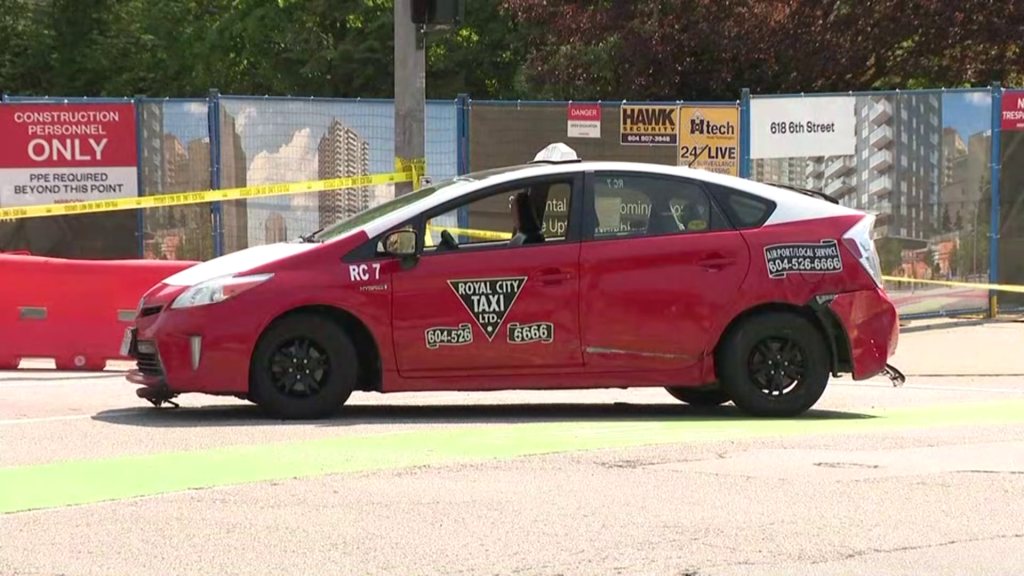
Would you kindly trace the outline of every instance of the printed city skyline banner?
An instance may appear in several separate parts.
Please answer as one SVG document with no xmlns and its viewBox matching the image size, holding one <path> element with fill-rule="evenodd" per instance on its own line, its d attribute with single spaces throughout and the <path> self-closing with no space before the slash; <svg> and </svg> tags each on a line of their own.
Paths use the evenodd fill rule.
<svg viewBox="0 0 1024 576">
<path fill-rule="evenodd" d="M 1005 131 L 1024 131 L 1024 90 L 1018 90 L 1014 91 L 1008 90 L 1002 94 L 1001 125 L 1001 129 Z"/>
<path fill-rule="evenodd" d="M 739 110 L 732 106 L 725 107 L 685 106 L 679 108 L 680 131 L 678 164 L 717 173 L 739 176 L 739 151 L 740 133 Z"/>
<path fill-rule="evenodd" d="M 135 110 L 134 103 L 114 104 L 33 104 L 0 106 L 0 182 L 0 207 L 44 205 L 138 197 L 138 163 Z"/>
<path fill-rule="evenodd" d="M 678 106 L 652 105 L 633 105 L 623 104 L 620 109 L 620 145 L 647 145 L 676 146 L 678 142 L 678 114 L 679 110 Z"/>
<path fill-rule="evenodd" d="M 751 159 L 835 156 L 847 156 L 855 154 L 856 144 L 855 97 L 813 97 L 753 98 L 750 103 L 751 145 Z"/>
<path fill-rule="evenodd" d="M 601 131 L 602 109 L 600 104 L 568 104 L 567 136 L 571 138 L 593 138 L 600 139 L 601 135 Z"/>
</svg>

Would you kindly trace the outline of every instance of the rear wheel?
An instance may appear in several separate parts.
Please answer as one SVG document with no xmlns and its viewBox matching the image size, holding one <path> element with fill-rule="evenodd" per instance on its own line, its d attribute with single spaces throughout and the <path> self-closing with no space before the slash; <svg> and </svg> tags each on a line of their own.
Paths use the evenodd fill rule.
<svg viewBox="0 0 1024 576">
<path fill-rule="evenodd" d="M 796 416 L 810 409 L 822 396 L 830 376 L 830 357 L 825 338 L 810 321 L 796 314 L 775 312 L 750 317 L 729 334 L 720 349 L 716 370 L 723 387 L 737 407 L 751 415 L 779 417 Z"/>
<path fill-rule="evenodd" d="M 322 418 L 336 413 L 347 400 L 355 387 L 358 361 L 354 346 L 346 332 L 328 319 L 307 313 L 288 317 L 276 323 L 260 338 L 253 355 L 251 367 L 251 400 L 272 416 L 284 419 Z"/>
<path fill-rule="evenodd" d="M 717 386 L 712 387 L 666 387 L 666 391 L 671 395 L 678 400 L 691 405 L 708 407 L 717 406 L 727 403 L 730 399 L 729 395 Z"/>
</svg>

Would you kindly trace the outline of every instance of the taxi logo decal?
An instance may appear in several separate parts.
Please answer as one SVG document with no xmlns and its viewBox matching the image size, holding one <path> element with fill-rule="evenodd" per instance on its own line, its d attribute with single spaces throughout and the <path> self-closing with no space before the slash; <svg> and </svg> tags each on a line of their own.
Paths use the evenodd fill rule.
<svg viewBox="0 0 1024 576">
<path fill-rule="evenodd" d="M 765 258 L 770 278 L 784 278 L 790 272 L 810 273 L 832 273 L 841 272 L 843 268 L 837 240 L 827 239 L 816 243 L 802 243 L 778 244 L 765 247 Z"/>
<path fill-rule="evenodd" d="M 474 319 L 489 341 L 493 340 L 518 296 L 527 279 L 527 277 L 516 277 L 480 279 L 448 280 L 450 286 Z"/>
</svg>

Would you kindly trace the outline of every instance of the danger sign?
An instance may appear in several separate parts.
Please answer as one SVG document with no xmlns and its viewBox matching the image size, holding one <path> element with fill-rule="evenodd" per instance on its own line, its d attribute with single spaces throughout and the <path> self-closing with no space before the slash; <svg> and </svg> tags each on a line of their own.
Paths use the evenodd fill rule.
<svg viewBox="0 0 1024 576">
<path fill-rule="evenodd" d="M 568 109 L 567 136 L 573 138 L 600 138 L 601 132 L 601 106 L 598 104 L 569 104 Z"/>
<path fill-rule="evenodd" d="M 0 105 L 0 190 L 0 207 L 10 207 L 55 204 L 138 197 L 135 107 L 132 103 L 120 104 L 82 104 L 78 105 L 48 104 Z"/>
</svg>

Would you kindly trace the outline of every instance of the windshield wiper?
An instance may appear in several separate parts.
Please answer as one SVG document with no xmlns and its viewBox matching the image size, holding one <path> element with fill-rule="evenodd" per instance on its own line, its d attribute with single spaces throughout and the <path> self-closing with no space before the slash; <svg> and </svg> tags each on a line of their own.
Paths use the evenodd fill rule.
<svg viewBox="0 0 1024 576">
<path fill-rule="evenodd" d="M 322 242 L 319 240 L 314 240 L 314 236 L 315 236 L 324 230 L 324 227 L 317 230 L 308 234 L 299 236 L 299 240 L 303 243 L 317 243 Z"/>
</svg>

